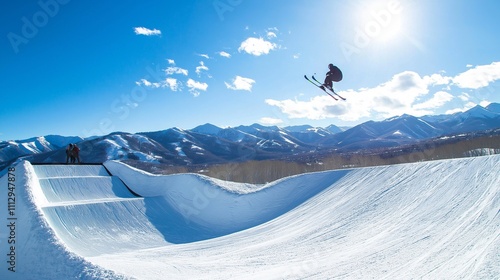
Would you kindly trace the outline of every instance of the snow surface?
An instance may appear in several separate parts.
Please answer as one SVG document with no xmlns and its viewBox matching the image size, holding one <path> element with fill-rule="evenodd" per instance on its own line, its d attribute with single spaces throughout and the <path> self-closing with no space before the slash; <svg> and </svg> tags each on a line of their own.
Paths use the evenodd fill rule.
<svg viewBox="0 0 500 280">
<path fill-rule="evenodd" d="M 109 161 L 104 165 L 32 165 L 25 161 L 15 166 L 15 233 L 0 232 L 0 279 L 259 279 L 463 279 L 497 279 L 500 274 L 500 155 L 482 157 L 311 173 L 286 178 L 264 185 L 255 185 L 223 181 L 195 174 L 153 175 L 115 161 Z M 7 259 L 11 244 L 6 242 L 15 234 L 16 272 L 9 272 Z M 3 206 L 8 197 L 6 174 L 0 180 L 0 198 Z M 7 207 L 2 207 L 0 218 L 7 225 Z"/>
</svg>

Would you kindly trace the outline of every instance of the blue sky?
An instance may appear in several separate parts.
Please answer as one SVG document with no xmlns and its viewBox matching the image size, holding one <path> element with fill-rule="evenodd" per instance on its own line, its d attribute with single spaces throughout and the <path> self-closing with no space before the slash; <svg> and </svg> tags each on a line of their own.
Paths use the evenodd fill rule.
<svg viewBox="0 0 500 280">
<path fill-rule="evenodd" d="M 337 1 L 275 0 L 92 1 L 70 0 L 40 0 L 36 1 L 4 1 L 0 5 L 2 43 L 0 62 L 2 99 L 0 114 L 0 140 L 12 140 L 52 134 L 84 137 L 107 134 L 116 131 L 135 132 L 154 131 L 175 127 L 190 129 L 208 122 L 221 127 L 256 124 L 285 126 L 307 124 L 324 127 L 329 125 L 352 126 L 368 120 L 379 120 L 402 114 L 422 115 L 451 113 L 492 102 L 500 102 L 500 38 L 498 34 L 500 2 L 493 0 L 466 1 L 439 0 L 341 0 Z M 335 101 L 303 79 L 303 75 L 317 73 L 317 78 L 323 79 L 329 63 L 337 65 L 344 72 L 344 79 L 333 86 L 347 101 Z"/>
</svg>

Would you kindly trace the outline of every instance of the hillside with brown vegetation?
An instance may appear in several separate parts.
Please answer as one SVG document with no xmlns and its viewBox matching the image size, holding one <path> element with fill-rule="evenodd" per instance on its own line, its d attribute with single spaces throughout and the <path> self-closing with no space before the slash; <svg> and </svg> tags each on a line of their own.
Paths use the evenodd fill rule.
<svg viewBox="0 0 500 280">
<path fill-rule="evenodd" d="M 243 162 L 235 162 L 212 165 L 176 166 L 146 165 L 139 162 L 128 162 L 135 166 L 159 174 L 193 173 L 197 173 L 220 179 L 238 182 L 254 183 L 258 184 L 265 183 L 289 176 L 310 172 L 340 169 L 387 165 L 445 159 L 500 154 L 500 129 L 486 133 L 457 135 L 439 138 L 419 143 L 395 148 L 374 150 L 365 150 L 354 152 L 343 152 L 336 150 L 326 151 L 306 155 L 294 156 L 278 160 L 250 160 Z"/>
</svg>

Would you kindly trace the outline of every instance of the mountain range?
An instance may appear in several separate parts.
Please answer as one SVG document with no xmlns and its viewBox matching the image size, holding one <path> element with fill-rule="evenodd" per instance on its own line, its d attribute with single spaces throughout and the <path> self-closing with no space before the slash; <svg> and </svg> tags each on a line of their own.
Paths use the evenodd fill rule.
<svg viewBox="0 0 500 280">
<path fill-rule="evenodd" d="M 0 142 L 0 170 L 21 158 L 34 162 L 50 163 L 55 162 L 66 162 L 65 147 L 70 143 L 77 143 L 80 148 L 82 161 L 88 163 L 99 163 L 108 160 L 137 160 L 152 163 L 176 165 L 210 164 L 237 161 L 271 159 L 283 158 L 301 154 L 309 154 L 327 150 L 350 151 L 372 149 L 389 148 L 443 136 L 477 132 L 500 128 L 500 104 L 492 103 L 485 107 L 477 106 L 466 111 L 453 114 L 417 117 L 409 115 L 403 115 L 380 121 L 369 121 L 345 130 L 334 125 L 324 128 L 313 127 L 309 125 L 282 127 L 256 125 L 221 128 L 209 123 L 187 130 L 175 127 L 160 131 L 134 133 L 116 132 L 103 136 L 87 138 L 52 135 L 20 140 L 4 141 Z"/>
</svg>

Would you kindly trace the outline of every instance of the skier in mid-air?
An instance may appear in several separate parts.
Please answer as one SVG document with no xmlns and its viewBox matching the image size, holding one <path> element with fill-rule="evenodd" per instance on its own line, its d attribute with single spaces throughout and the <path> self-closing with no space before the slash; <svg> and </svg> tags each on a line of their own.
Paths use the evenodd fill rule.
<svg viewBox="0 0 500 280">
<path fill-rule="evenodd" d="M 342 73 L 339 68 L 331 63 L 328 66 L 329 70 L 326 74 L 326 76 L 323 85 L 320 86 L 321 89 L 324 89 L 326 86 L 329 90 L 333 91 L 333 82 L 338 82 L 342 80 Z"/>
<path fill-rule="evenodd" d="M 309 82 L 315 86 L 319 88 L 332 97 L 333 99 L 338 100 L 338 98 L 345 101 L 346 99 L 334 91 L 333 86 L 333 82 L 338 82 L 342 80 L 343 76 L 342 71 L 336 66 L 331 63 L 328 66 L 329 70 L 326 74 L 326 76 L 323 84 L 319 81 L 318 81 L 313 74 L 312 79 L 312 80 L 307 77 L 307 75 L 304 75 L 304 78 Z"/>
</svg>

